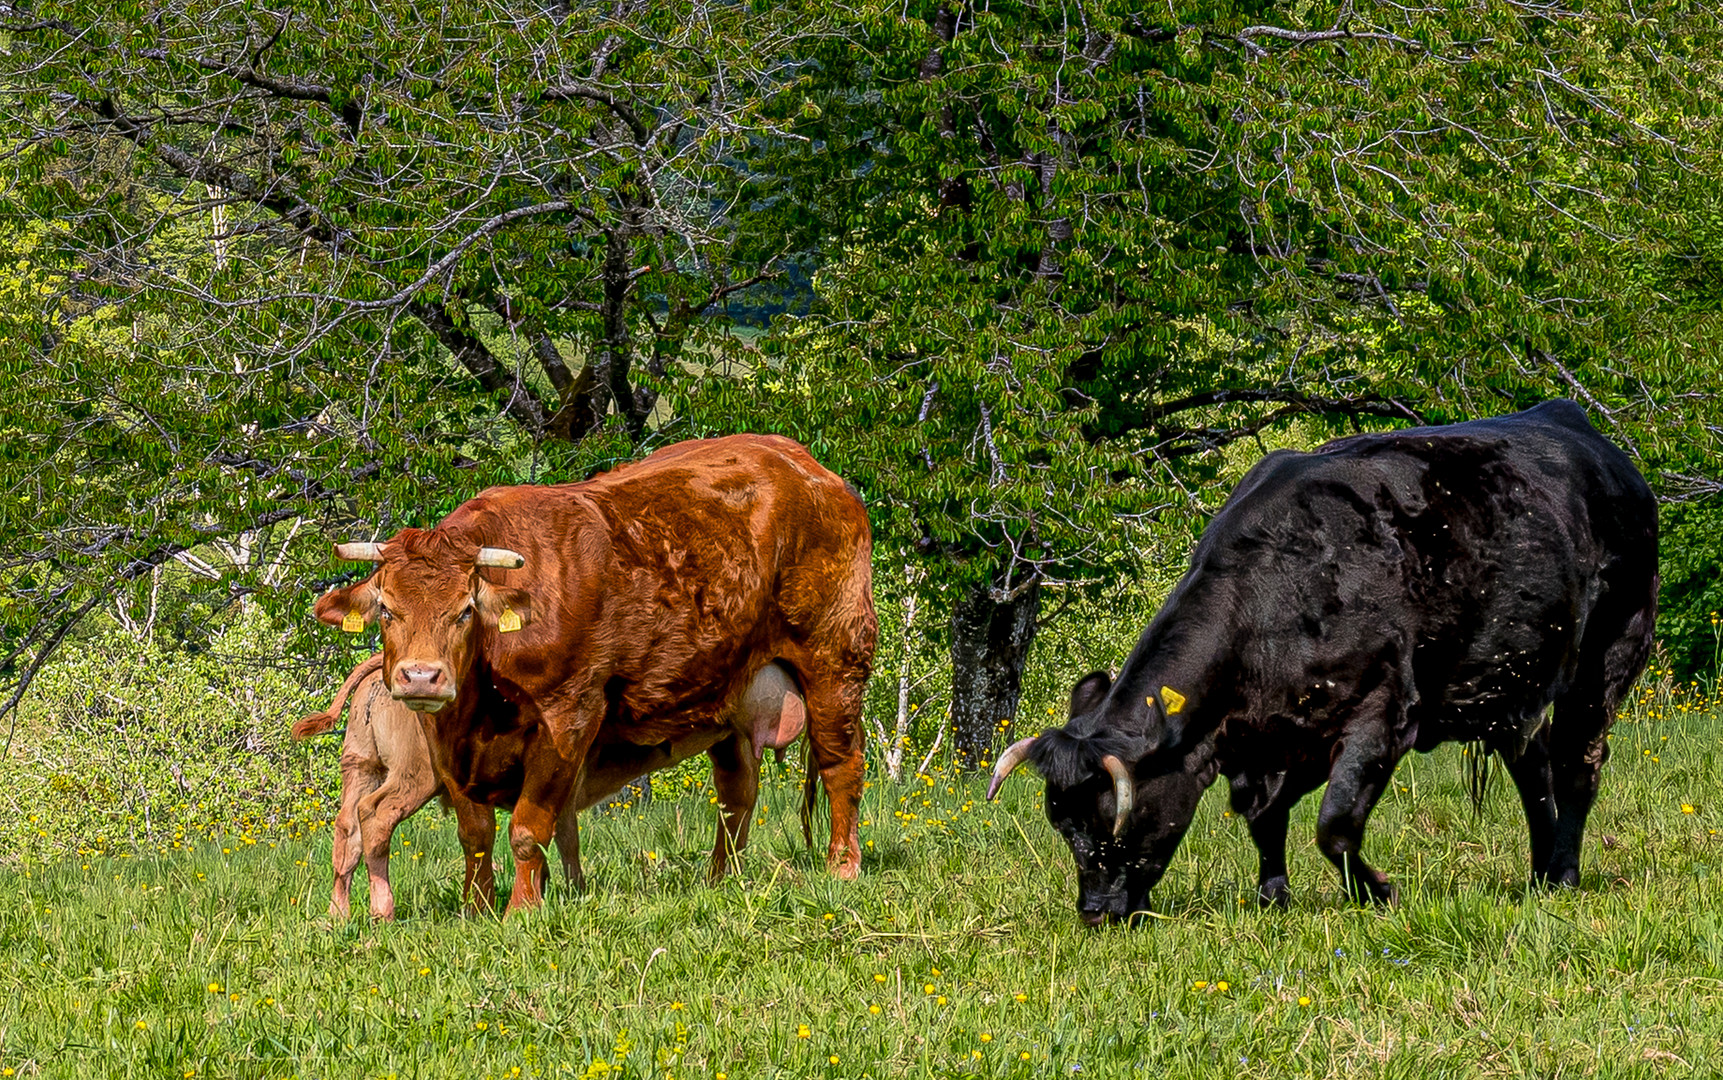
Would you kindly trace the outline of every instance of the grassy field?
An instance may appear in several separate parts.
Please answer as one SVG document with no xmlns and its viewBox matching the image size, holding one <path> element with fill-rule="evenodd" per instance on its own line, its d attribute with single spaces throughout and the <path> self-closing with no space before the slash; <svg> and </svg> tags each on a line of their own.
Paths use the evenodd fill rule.
<svg viewBox="0 0 1723 1080">
<path fill-rule="evenodd" d="M 1212 790 L 1143 928 L 1085 931 L 1074 917 L 1071 861 L 1039 812 L 1040 781 L 1019 777 L 997 807 L 980 802 L 981 782 L 935 775 L 898 786 L 876 779 L 866 798 L 864 878 L 849 885 L 827 879 L 795 828 L 795 779 L 787 767 L 769 783 L 743 876 L 709 889 L 702 879 L 711 832 L 709 794 L 698 789 L 585 820 L 589 893 L 556 892 L 541 912 L 507 921 L 459 916 L 454 826 L 428 811 L 398 834 L 394 867 L 401 921 L 330 923 L 326 829 L 245 834 L 166 855 L 107 856 L 13 869 L 0 876 L 6 991 L 0 1002 L 0 1073 L 5 1076 L 318 1077 L 1383 1076 L 1707 1076 L 1723 1068 L 1723 933 L 1717 872 L 1723 865 L 1723 806 L 1709 800 L 1723 779 L 1715 707 L 1666 694 L 1639 702 L 1616 729 L 1602 797 L 1589 829 L 1582 889 L 1551 895 L 1527 893 L 1524 824 L 1504 774 L 1477 819 L 1464 799 L 1459 748 L 1407 761 L 1371 824 L 1369 850 L 1401 886 L 1402 906 L 1384 911 L 1349 908 L 1312 844 L 1314 798 L 1295 817 L 1292 909 L 1262 913 L 1251 903 L 1255 858 L 1244 828 Z"/>
</svg>

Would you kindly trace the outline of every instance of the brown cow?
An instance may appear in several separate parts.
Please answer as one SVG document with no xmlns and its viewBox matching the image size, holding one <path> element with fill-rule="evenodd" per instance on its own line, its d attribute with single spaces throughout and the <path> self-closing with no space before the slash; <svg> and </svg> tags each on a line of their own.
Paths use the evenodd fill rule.
<svg viewBox="0 0 1723 1080">
<path fill-rule="evenodd" d="M 447 787 L 465 838 L 489 843 L 479 811 L 500 786 L 519 787 L 509 836 L 517 867 L 510 910 L 539 904 L 545 867 L 543 854 L 561 811 L 576 794 L 595 743 L 608 759 L 659 767 L 705 750 L 711 754 L 723 821 L 717 854 L 744 839 L 757 795 L 751 737 L 726 720 L 727 708 L 770 663 L 780 663 L 803 692 L 812 758 L 832 804 L 828 866 L 845 879 L 859 872 L 858 810 L 864 772 L 859 710 L 878 632 L 871 595 L 871 535 L 865 510 L 855 492 L 788 438 L 748 435 L 680 443 L 581 484 L 492 488 L 457 509 L 433 530 L 405 529 L 384 544 L 338 545 L 338 554 L 380 563 L 373 576 L 320 598 L 316 615 L 332 626 L 381 620 L 387 682 L 394 697 L 424 714 L 438 777 Z M 469 677 L 475 670 L 502 700 L 519 708 L 525 740 L 497 754 L 478 719 L 486 708 Z M 475 848 L 468 845 L 469 881 L 490 870 Z"/>
<path fill-rule="evenodd" d="M 368 870 L 370 911 L 375 919 L 392 919 L 396 910 L 388 875 L 393 832 L 399 824 L 445 790 L 434 769 L 430 747 L 419 715 L 391 698 L 382 677 L 383 656 L 380 652 L 360 664 L 346 678 L 328 710 L 308 715 L 292 726 L 292 737 L 302 740 L 334 729 L 350 697 L 353 703 L 343 745 L 341 806 L 332 828 L 333 885 L 329 911 L 332 917 L 348 918 L 352 876 L 363 853 Z M 732 726 L 745 733 L 755 752 L 743 765 L 752 771 L 755 786 L 764 749 L 782 750 L 804 730 L 805 706 L 792 677 L 781 665 L 770 664 L 730 706 L 725 715 Z M 606 743 L 601 735 L 579 791 L 559 817 L 556 837 L 566 876 L 577 889 L 583 885 L 578 842 L 578 812 L 612 795 L 630 780 L 661 766 L 654 753 L 621 741 Z M 467 876 L 463 898 L 470 909 L 487 909 L 495 900 L 490 882 Z M 730 849 L 722 830 L 712 856 L 712 877 L 722 876 Z M 491 846 L 477 847 L 474 838 L 464 838 L 468 852 L 483 851 L 483 865 L 489 865 Z M 518 793 L 504 793 L 493 806 L 510 807 Z M 733 850 L 746 846 L 747 822 L 743 822 Z M 512 727 L 513 708 L 504 711 L 501 728 Z"/>
</svg>

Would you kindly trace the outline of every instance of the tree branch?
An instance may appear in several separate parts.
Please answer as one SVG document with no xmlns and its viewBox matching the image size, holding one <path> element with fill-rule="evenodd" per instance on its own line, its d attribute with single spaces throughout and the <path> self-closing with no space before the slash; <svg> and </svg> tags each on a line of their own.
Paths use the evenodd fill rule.
<svg viewBox="0 0 1723 1080">
<path fill-rule="evenodd" d="M 456 323 L 444 305 L 417 299 L 407 305 L 408 312 L 426 328 L 484 388 L 493 392 L 509 394 L 504 406 L 505 411 L 537 438 L 543 438 L 550 427 L 548 413 L 536 392 L 498 360 L 478 337 Z"/>
</svg>

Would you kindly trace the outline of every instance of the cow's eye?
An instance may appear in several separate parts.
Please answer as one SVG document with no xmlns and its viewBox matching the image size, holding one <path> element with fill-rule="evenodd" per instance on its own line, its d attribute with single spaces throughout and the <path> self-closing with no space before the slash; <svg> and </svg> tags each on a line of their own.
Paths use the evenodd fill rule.
<svg viewBox="0 0 1723 1080">
<path fill-rule="evenodd" d="M 458 614 L 455 621 L 457 625 L 465 625 L 472 619 L 474 608 L 469 605 Z"/>
<path fill-rule="evenodd" d="M 379 617 L 382 622 L 387 623 L 394 621 L 395 617 L 394 613 L 386 607 L 381 607 Z"/>
</svg>

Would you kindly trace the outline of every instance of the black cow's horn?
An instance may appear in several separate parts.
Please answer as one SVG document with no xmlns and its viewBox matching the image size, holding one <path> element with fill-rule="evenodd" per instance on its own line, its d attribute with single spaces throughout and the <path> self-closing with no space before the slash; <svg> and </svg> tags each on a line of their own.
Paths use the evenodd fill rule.
<svg viewBox="0 0 1723 1080">
<path fill-rule="evenodd" d="M 1002 753 L 995 765 L 986 798 L 990 801 L 994 799 L 1004 780 L 1028 757 L 1029 749 L 1037 737 L 1033 736 L 1015 742 Z"/>
<path fill-rule="evenodd" d="M 337 557 L 345 560 L 367 562 L 382 562 L 385 544 L 374 542 L 348 542 L 334 544 L 334 551 Z"/>
<path fill-rule="evenodd" d="M 1113 834 L 1116 839 L 1123 834 L 1133 803 L 1133 780 L 1127 767 L 1120 758 L 1114 755 L 1105 755 L 1101 763 L 1113 780 L 1116 805 L 1116 811 Z"/>
<path fill-rule="evenodd" d="M 475 559 L 476 566 L 516 569 L 524 566 L 525 558 L 518 553 L 505 548 L 491 547 L 481 547 Z"/>
</svg>

